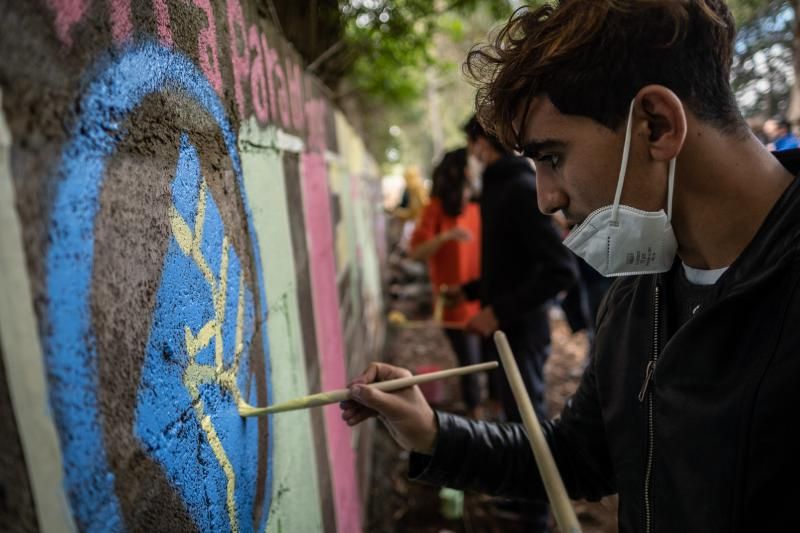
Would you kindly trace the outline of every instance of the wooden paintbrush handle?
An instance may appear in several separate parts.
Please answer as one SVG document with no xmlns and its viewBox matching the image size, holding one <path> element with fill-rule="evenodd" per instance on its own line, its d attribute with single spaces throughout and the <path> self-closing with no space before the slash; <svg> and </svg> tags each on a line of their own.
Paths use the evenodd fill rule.
<svg viewBox="0 0 800 533">
<path fill-rule="evenodd" d="M 267 407 L 253 407 L 245 404 L 239 405 L 239 413 L 241 417 L 257 416 L 321 406 L 340 402 L 349 399 L 349 389 L 339 389 L 299 398 Z M 474 373 L 493 369 L 498 367 L 498 363 L 495 361 L 486 363 L 477 364 L 403 378 L 373 383 L 366 385 L 385 392 L 389 392 L 440 379 Z"/>
<path fill-rule="evenodd" d="M 524 424 L 527 431 L 527 435 L 549 499 L 560 531 L 568 533 L 577 533 L 581 531 L 580 526 L 567 494 L 564 484 L 556 465 L 550 449 L 547 443 L 505 334 L 501 330 L 494 333 L 494 339 L 507 377 Z"/>
<path fill-rule="evenodd" d="M 368 385 L 384 392 L 389 392 L 441 379 L 469 374 L 493 369 L 499 366 L 495 360 L 491 362 L 483 363 L 454 368 L 435 372 L 416 375 L 404 378 L 372 383 Z"/>
</svg>

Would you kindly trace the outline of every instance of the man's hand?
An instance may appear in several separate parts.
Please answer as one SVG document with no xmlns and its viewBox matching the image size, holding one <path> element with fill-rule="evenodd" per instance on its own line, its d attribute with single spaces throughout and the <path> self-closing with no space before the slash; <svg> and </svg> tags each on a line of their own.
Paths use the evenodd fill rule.
<svg viewBox="0 0 800 533">
<path fill-rule="evenodd" d="M 472 332 L 477 333 L 484 337 L 488 337 L 496 331 L 499 327 L 499 323 L 495 314 L 490 305 L 481 309 L 479 313 L 472 317 L 466 325 L 466 330 Z"/>
<path fill-rule="evenodd" d="M 382 421 L 398 444 L 404 449 L 430 455 L 433 451 L 438 429 L 435 414 L 425 399 L 420 389 L 416 386 L 388 393 L 365 385 L 370 383 L 408 377 L 412 375 L 409 370 L 382 363 L 372 363 L 363 374 L 354 380 L 349 386 L 351 399 L 341 403 L 342 419 L 350 426 L 354 426 L 375 415 Z"/>
</svg>

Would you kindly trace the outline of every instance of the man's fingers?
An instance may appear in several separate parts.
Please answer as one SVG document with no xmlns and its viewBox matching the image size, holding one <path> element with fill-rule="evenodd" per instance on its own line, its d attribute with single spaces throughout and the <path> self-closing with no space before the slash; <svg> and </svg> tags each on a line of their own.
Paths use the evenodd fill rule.
<svg viewBox="0 0 800 533">
<path fill-rule="evenodd" d="M 411 372 L 406 369 L 383 363 L 371 363 L 363 374 L 351 382 L 351 385 L 371 383 L 375 382 L 408 377 L 412 376 Z"/>
<path fill-rule="evenodd" d="M 358 403 L 351 400 L 346 400 L 339 403 L 340 408 L 344 411 L 353 409 L 361 407 Z"/>
<path fill-rule="evenodd" d="M 350 389 L 352 398 L 363 405 L 389 418 L 402 417 L 408 408 L 407 401 L 395 394 L 383 392 L 372 387 L 361 385 L 357 385 Z"/>
<path fill-rule="evenodd" d="M 371 410 L 366 410 L 366 409 L 354 416 L 344 421 L 351 427 L 357 425 L 366 420 L 374 416 L 377 416 L 375 412 Z"/>
<path fill-rule="evenodd" d="M 368 417 L 378 415 L 375 411 L 353 401 L 354 402 L 350 402 L 353 406 L 342 410 L 341 417 L 343 420 L 348 421 L 357 417 L 368 418 Z"/>
</svg>

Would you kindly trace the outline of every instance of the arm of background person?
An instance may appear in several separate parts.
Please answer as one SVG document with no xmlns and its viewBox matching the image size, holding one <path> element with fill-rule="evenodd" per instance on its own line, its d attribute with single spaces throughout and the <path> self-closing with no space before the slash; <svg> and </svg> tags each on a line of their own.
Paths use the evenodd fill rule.
<svg viewBox="0 0 800 533">
<path fill-rule="evenodd" d="M 443 213 L 439 203 L 430 202 L 424 209 L 412 235 L 410 247 L 410 258 L 419 261 L 425 261 L 433 255 L 446 243 L 452 240 L 467 240 L 473 237 L 463 228 L 456 227 L 446 231 L 441 231 Z"/>
<path fill-rule="evenodd" d="M 428 259 L 433 255 L 446 243 L 453 240 L 470 240 L 472 237 L 465 229 L 456 227 L 441 233 L 436 234 L 429 239 L 416 245 L 412 244 L 412 248 L 410 253 L 410 257 L 415 260 L 424 261 Z"/>
</svg>

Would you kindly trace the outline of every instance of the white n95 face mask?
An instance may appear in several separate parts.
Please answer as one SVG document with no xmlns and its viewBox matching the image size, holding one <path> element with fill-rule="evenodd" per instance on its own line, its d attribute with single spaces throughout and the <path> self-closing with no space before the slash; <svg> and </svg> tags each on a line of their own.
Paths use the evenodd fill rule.
<svg viewBox="0 0 800 533">
<path fill-rule="evenodd" d="M 668 202 L 667 211 L 648 212 L 620 204 L 620 200 L 629 158 L 634 103 L 632 101 L 629 113 L 620 172 L 613 205 L 609 205 L 596 210 L 568 235 L 563 244 L 583 259 L 603 276 L 612 277 L 666 272 L 671 268 L 677 251 L 677 241 L 671 225 L 672 204 L 676 159 L 670 159 L 668 177 Z"/>
</svg>

